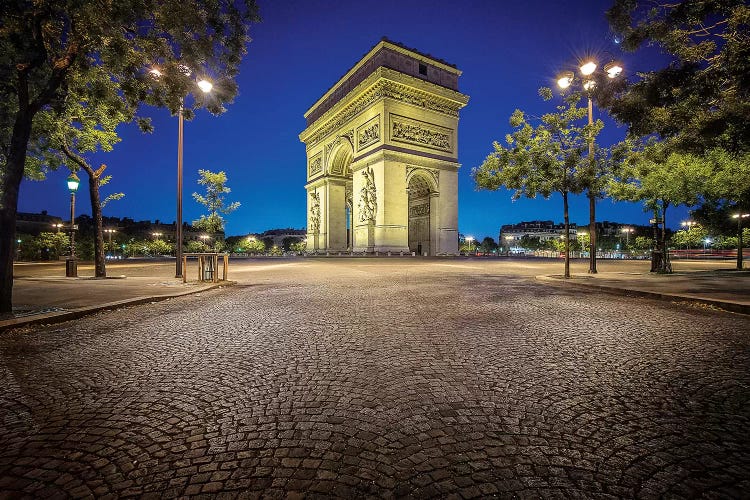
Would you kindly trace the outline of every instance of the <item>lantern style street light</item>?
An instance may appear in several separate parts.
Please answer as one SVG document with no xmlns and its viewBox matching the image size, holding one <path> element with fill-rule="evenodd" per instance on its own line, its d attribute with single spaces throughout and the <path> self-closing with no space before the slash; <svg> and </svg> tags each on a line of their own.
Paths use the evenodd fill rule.
<svg viewBox="0 0 750 500">
<path fill-rule="evenodd" d="M 67 179 L 67 186 L 71 195 L 70 212 L 70 255 L 66 262 L 66 277 L 77 277 L 77 264 L 75 256 L 75 232 L 76 228 L 74 220 L 75 218 L 75 195 L 81 181 L 73 171 Z"/>
<path fill-rule="evenodd" d="M 177 174 L 177 199 L 175 239 L 176 243 L 175 253 L 176 257 L 176 267 L 175 278 L 182 277 L 182 246 L 183 242 L 182 219 L 182 202 L 183 180 L 183 135 L 184 123 L 183 110 L 184 96 L 180 100 L 180 104 L 178 112 L 178 151 Z M 195 83 L 201 91 L 206 94 L 212 91 L 213 85 L 209 80 L 201 79 Z M 154 68 L 149 71 L 156 79 L 163 75 L 158 69 Z M 190 69 L 185 66 L 180 66 L 180 70 L 187 76 L 191 75 Z"/>
<path fill-rule="evenodd" d="M 61 228 L 65 226 L 64 225 L 63 223 L 55 223 L 51 226 L 56 228 L 58 233 L 59 233 Z"/>
<path fill-rule="evenodd" d="M 580 65 L 579 70 L 582 76 L 581 81 L 581 86 L 587 95 L 588 105 L 588 124 L 590 128 L 593 124 L 593 108 L 592 93 L 596 85 L 595 73 L 598 66 L 596 62 L 591 59 L 587 59 Z M 589 247 L 590 252 L 589 261 L 589 268 L 588 272 L 593 274 L 597 273 L 596 262 L 596 228 L 595 215 L 596 195 L 589 190 L 588 195 L 589 200 L 590 216 L 589 230 L 590 234 Z M 558 76 L 557 84 L 562 89 L 567 89 L 576 82 L 575 74 L 571 71 L 566 71 Z M 616 78 L 622 73 L 623 69 L 620 64 L 613 61 L 606 64 L 603 68 L 607 78 L 612 79 Z M 594 168 L 594 139 L 592 134 L 588 139 L 589 153 L 589 157 L 591 164 L 592 172 Z"/>
<path fill-rule="evenodd" d="M 738 221 L 738 238 L 737 261 L 737 269 L 742 271 L 743 267 L 743 242 L 742 219 L 750 217 L 750 214 L 746 213 L 737 213 L 732 216 L 732 218 L 736 218 Z"/>
</svg>

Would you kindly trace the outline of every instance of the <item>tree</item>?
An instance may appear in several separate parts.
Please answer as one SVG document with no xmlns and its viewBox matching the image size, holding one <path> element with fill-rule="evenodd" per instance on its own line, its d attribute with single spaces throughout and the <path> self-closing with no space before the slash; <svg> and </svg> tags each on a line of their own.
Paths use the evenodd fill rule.
<svg viewBox="0 0 750 500">
<path fill-rule="evenodd" d="M 679 247 L 684 247 L 687 249 L 700 246 L 708 235 L 708 231 L 700 224 L 697 224 L 685 230 L 676 231 L 672 236 L 671 241 L 674 246 Z"/>
<path fill-rule="evenodd" d="M 46 249 L 46 252 L 51 260 L 57 260 L 66 253 L 70 246 L 70 239 L 67 234 L 59 232 L 41 232 L 36 239 L 36 245 L 41 249 Z"/>
<path fill-rule="evenodd" d="M 644 202 L 646 210 L 654 210 L 655 226 L 661 226 L 661 234 L 656 238 L 657 246 L 651 270 L 664 273 L 671 272 L 666 245 L 666 216 L 669 207 L 682 205 L 693 206 L 698 203 L 711 174 L 709 166 L 705 164 L 703 158 L 697 155 L 672 151 L 669 145 L 652 141 L 644 146 L 627 141 L 616 148 L 621 159 L 614 171 L 613 176 L 608 185 L 608 192 L 612 197 L 622 200 Z"/>
<path fill-rule="evenodd" d="M 485 254 L 490 254 L 494 252 L 498 249 L 498 245 L 492 237 L 486 236 L 482 241 L 482 242 L 479 246 L 479 251 Z"/>
<path fill-rule="evenodd" d="M 116 129 L 120 124 L 132 121 L 135 116 L 135 109 L 132 103 L 128 103 L 118 91 L 117 86 L 101 68 L 93 68 L 85 73 L 85 80 L 78 74 L 71 75 L 67 93 L 59 108 L 46 110 L 39 113 L 38 120 L 49 134 L 44 149 L 28 154 L 28 158 L 36 158 L 55 169 L 58 165 L 64 165 L 73 170 L 82 169 L 87 173 L 92 214 L 94 221 L 94 246 L 95 276 L 101 278 L 106 277 L 105 251 L 102 218 L 102 209 L 110 200 L 123 198 L 124 193 L 113 193 L 102 201 L 99 188 L 110 181 L 111 177 L 102 175 L 107 166 L 103 164 L 96 170 L 85 158 L 85 154 L 100 151 L 110 152 L 119 140 Z"/>
<path fill-rule="evenodd" d="M 263 254 L 266 250 L 266 246 L 265 239 L 261 240 L 262 239 L 253 238 L 248 240 L 246 245 L 247 253 L 252 255 Z"/>
<path fill-rule="evenodd" d="M 577 242 L 580 247 L 580 251 L 585 252 L 588 247 L 589 247 L 590 241 L 590 237 L 588 233 L 577 233 L 576 238 Z"/>
<path fill-rule="evenodd" d="M 601 124 L 581 126 L 575 124 L 586 116 L 587 109 L 578 107 L 579 94 L 566 97 L 564 105 L 558 106 L 556 112 L 543 115 L 538 126 L 533 127 L 523 112 L 517 109 L 510 118 L 510 124 L 516 130 L 506 136 L 506 146 L 493 142 L 494 151 L 485 160 L 482 165 L 472 170 L 472 175 L 479 189 L 497 190 L 502 187 L 514 190 L 513 200 L 523 196 L 534 198 L 539 194 L 548 199 L 554 192 L 560 193 L 563 200 L 565 254 L 564 277 L 570 278 L 570 231 L 568 201 L 569 194 L 581 192 L 585 185 L 585 166 L 582 159 L 589 140 L 595 138 L 601 128 Z M 542 88 L 540 94 L 544 100 L 552 99 L 551 89 Z"/>
<path fill-rule="evenodd" d="M 294 244 L 300 241 L 300 237 L 288 236 L 283 238 L 282 243 L 282 249 L 285 251 L 291 251 Z"/>
<path fill-rule="evenodd" d="M 661 70 L 639 74 L 640 80 L 628 86 L 625 91 L 602 97 L 600 103 L 608 107 L 614 118 L 628 125 L 630 134 L 637 137 L 656 134 L 663 139 L 668 139 L 676 151 L 700 154 L 717 147 L 736 153 L 750 150 L 750 65 L 750 7 L 745 0 L 683 0 L 679 2 L 632 0 L 616 0 L 606 14 L 612 28 L 622 39 L 621 45 L 625 50 L 634 51 L 644 46 L 655 45 L 671 57 L 669 64 Z"/>
<path fill-rule="evenodd" d="M 193 193 L 193 198 L 200 204 L 204 205 L 208 211 L 208 215 L 203 215 L 197 220 L 192 223 L 195 228 L 213 234 L 222 233 L 224 230 L 224 220 L 221 214 L 226 215 L 236 210 L 240 206 L 240 202 L 234 202 L 227 205 L 225 199 L 227 194 L 231 192 L 230 188 L 226 187 L 227 177 L 224 171 L 216 173 L 206 170 L 200 169 L 198 184 L 205 186 L 207 195 L 203 196 L 197 193 Z"/>
<path fill-rule="evenodd" d="M 223 103 L 231 101 L 237 90 L 234 80 L 248 41 L 249 23 L 258 19 L 255 0 L 216 0 L 211 2 L 122 0 L 115 2 L 46 2 L 27 0 L 0 3 L 0 160 L 0 312 L 12 311 L 13 258 L 18 192 L 23 175 L 42 176 L 44 166 L 26 153 L 45 149 L 47 134 L 37 119 L 39 113 L 51 108 L 61 108 L 74 78 L 85 79 L 93 70 L 101 70 L 114 82 L 122 96 L 129 103 L 147 102 L 176 112 L 185 103 L 189 119 L 191 103 L 182 101 L 193 83 L 180 67 L 203 68 L 224 78 L 215 99 L 204 103 L 214 114 L 223 111 Z M 155 86 L 148 76 L 148 66 L 160 64 L 168 75 Z"/>
</svg>

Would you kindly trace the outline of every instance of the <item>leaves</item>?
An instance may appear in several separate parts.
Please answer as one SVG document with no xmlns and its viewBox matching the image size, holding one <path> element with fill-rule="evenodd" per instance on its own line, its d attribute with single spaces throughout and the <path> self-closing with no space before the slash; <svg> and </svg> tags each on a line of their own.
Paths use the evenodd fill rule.
<svg viewBox="0 0 750 500">
<path fill-rule="evenodd" d="M 749 151 L 750 145 L 750 71 L 750 7 L 743 0 L 686 0 L 679 2 L 651 2 L 632 0 L 615 0 L 607 15 L 613 30 L 622 36 L 623 48 L 633 51 L 645 45 L 659 45 L 672 59 L 663 69 L 638 75 L 639 79 L 620 92 L 603 98 L 601 102 L 618 121 L 628 124 L 630 135 L 636 137 L 654 134 L 670 139 L 674 147 L 681 151 L 700 154 L 717 147 L 733 152 Z"/>
<path fill-rule="evenodd" d="M 577 124 L 586 114 L 586 109 L 577 107 L 578 98 L 557 107 L 556 112 L 543 115 L 538 125 L 534 126 L 521 109 L 514 111 L 510 118 L 510 124 L 515 130 L 506 136 L 504 145 L 494 141 L 492 153 L 488 155 L 482 165 L 473 169 L 472 174 L 478 188 L 492 190 L 503 187 L 513 190 L 513 198 L 517 199 L 523 196 L 533 198 L 540 194 L 547 199 L 552 193 L 579 193 L 586 187 L 583 160 L 588 137 L 595 138 L 601 129 L 600 123 L 592 127 Z M 539 94 L 548 95 L 542 88 Z"/>
<path fill-rule="evenodd" d="M 201 216 L 198 220 L 194 221 L 193 225 L 199 229 L 211 233 L 216 233 L 223 232 L 224 228 L 224 221 L 220 214 L 227 215 L 240 207 L 240 202 L 235 202 L 226 204 L 226 194 L 230 193 L 231 189 L 226 186 L 227 178 L 225 171 L 213 172 L 201 169 L 199 172 L 199 176 L 198 184 L 206 187 L 206 196 L 194 192 L 192 195 L 196 202 L 206 207 L 210 214 Z"/>
</svg>

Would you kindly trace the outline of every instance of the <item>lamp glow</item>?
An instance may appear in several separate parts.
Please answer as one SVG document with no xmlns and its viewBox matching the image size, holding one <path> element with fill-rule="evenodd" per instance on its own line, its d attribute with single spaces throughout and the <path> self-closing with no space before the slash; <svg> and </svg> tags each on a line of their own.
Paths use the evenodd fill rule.
<svg viewBox="0 0 750 500">
<path fill-rule="evenodd" d="M 572 72 L 566 72 L 561 74 L 557 81 L 558 86 L 563 89 L 569 88 L 573 81 L 574 76 Z"/>
<path fill-rule="evenodd" d="M 580 68 L 581 73 L 586 76 L 590 75 L 596 70 L 597 66 L 593 61 L 589 61 L 589 62 L 584 63 Z"/>
<path fill-rule="evenodd" d="M 75 193 L 79 187 L 80 181 L 78 177 L 75 173 L 71 173 L 71 174 L 67 179 L 67 184 L 68 188 L 71 193 Z"/>
<path fill-rule="evenodd" d="M 621 74 L 623 70 L 622 66 L 615 62 L 611 62 L 604 65 L 604 70 L 607 74 L 609 78 L 615 78 Z"/>
<path fill-rule="evenodd" d="M 209 93 L 212 89 L 213 88 L 213 84 L 207 80 L 199 80 L 197 83 L 198 87 L 205 93 Z"/>
</svg>

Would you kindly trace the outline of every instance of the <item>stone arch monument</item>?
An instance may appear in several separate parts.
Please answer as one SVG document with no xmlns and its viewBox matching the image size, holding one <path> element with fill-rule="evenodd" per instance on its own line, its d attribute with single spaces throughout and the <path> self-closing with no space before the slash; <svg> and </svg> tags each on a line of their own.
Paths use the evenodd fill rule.
<svg viewBox="0 0 750 500">
<path fill-rule="evenodd" d="M 459 110 L 467 104 L 469 97 L 458 92 L 458 78 L 461 73 L 455 66 L 383 38 L 305 113 L 307 128 L 299 135 L 307 154 L 307 249 L 311 252 L 418 252 L 425 255 L 449 255 L 458 253 L 457 204 L 457 131 Z"/>
</svg>

